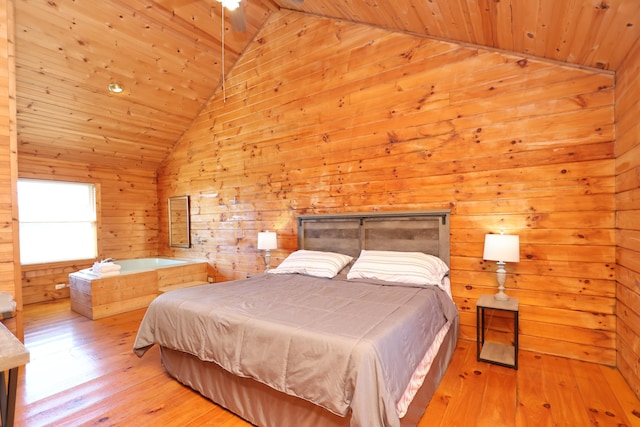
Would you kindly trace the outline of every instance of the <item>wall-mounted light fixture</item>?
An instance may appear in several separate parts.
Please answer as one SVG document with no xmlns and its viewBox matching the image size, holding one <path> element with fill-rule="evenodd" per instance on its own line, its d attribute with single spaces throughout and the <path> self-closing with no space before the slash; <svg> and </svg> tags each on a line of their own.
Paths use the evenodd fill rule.
<svg viewBox="0 0 640 427">
<path fill-rule="evenodd" d="M 509 296 L 504 293 L 506 277 L 505 262 L 519 262 L 520 258 L 519 253 L 519 236 L 515 235 L 495 234 L 487 234 L 485 237 L 483 260 L 497 261 L 498 269 L 496 272 L 499 292 L 494 296 L 496 300 L 508 300 Z"/>
<path fill-rule="evenodd" d="M 108 85 L 108 89 L 111 93 L 115 93 L 118 94 L 123 92 L 123 88 L 120 84 L 116 83 L 111 83 Z"/>
<path fill-rule="evenodd" d="M 270 268 L 270 251 L 277 248 L 277 236 L 275 232 L 266 231 L 258 233 L 258 239 L 257 248 L 260 250 L 265 250 L 265 271 L 268 271 Z"/>
</svg>

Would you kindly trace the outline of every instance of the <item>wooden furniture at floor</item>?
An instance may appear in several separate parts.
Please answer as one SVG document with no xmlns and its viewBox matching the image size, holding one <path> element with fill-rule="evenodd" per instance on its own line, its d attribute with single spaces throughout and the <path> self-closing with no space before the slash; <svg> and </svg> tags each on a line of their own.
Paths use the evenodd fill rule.
<svg viewBox="0 0 640 427">
<path fill-rule="evenodd" d="M 2 427 L 12 427 L 14 422 L 18 372 L 18 368 L 29 362 L 29 353 L 21 342 L 0 322 L 0 410 Z M 5 371 L 8 371 L 8 377 L 5 383 Z"/>
<path fill-rule="evenodd" d="M 505 301 L 496 299 L 491 295 L 482 295 L 477 302 L 476 311 L 477 319 L 476 323 L 477 329 L 477 360 L 518 369 L 518 333 L 519 307 L 517 298 L 511 298 Z M 487 310 L 492 310 L 505 312 L 513 314 L 514 329 L 513 345 L 506 344 L 485 340 L 486 327 L 485 316 Z"/>
</svg>

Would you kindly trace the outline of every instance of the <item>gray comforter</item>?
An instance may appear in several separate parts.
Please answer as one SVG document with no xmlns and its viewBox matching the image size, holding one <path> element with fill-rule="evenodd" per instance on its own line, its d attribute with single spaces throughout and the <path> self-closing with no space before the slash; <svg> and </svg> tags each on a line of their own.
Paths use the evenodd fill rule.
<svg viewBox="0 0 640 427">
<path fill-rule="evenodd" d="M 353 423 L 363 426 L 395 426 L 400 423 L 394 406 L 404 392 L 410 378 L 437 333 L 446 322 L 457 317 L 456 308 L 447 295 L 437 287 L 384 286 L 373 283 L 348 281 L 339 279 L 321 279 L 298 275 L 279 275 L 267 274 L 244 280 L 202 286 L 168 292 L 153 301 L 143 319 L 134 346 L 137 355 L 141 356 L 154 344 L 189 353 L 204 361 L 210 361 L 239 376 L 252 378 L 280 391 L 311 401 L 338 415 L 345 415 L 351 408 Z"/>
</svg>

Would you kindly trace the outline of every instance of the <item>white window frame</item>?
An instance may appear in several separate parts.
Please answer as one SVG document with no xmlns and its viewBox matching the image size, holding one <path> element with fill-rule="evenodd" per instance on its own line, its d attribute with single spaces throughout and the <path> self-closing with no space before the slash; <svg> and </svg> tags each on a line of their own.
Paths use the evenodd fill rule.
<svg viewBox="0 0 640 427">
<path fill-rule="evenodd" d="M 20 256 L 22 265 L 30 265 L 92 259 L 98 258 L 98 185 L 93 183 L 23 178 L 18 178 L 18 204 L 20 235 Z"/>
</svg>

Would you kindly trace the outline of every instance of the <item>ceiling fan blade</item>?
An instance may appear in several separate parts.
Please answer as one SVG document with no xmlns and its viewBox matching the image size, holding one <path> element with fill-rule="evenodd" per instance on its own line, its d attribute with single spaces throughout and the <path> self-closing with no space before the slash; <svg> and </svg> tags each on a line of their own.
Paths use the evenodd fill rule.
<svg viewBox="0 0 640 427">
<path fill-rule="evenodd" d="M 246 23 L 246 19 L 244 9 L 241 4 L 238 8 L 232 11 L 229 11 L 229 14 L 233 30 L 237 32 L 244 32 L 247 26 Z"/>
</svg>

